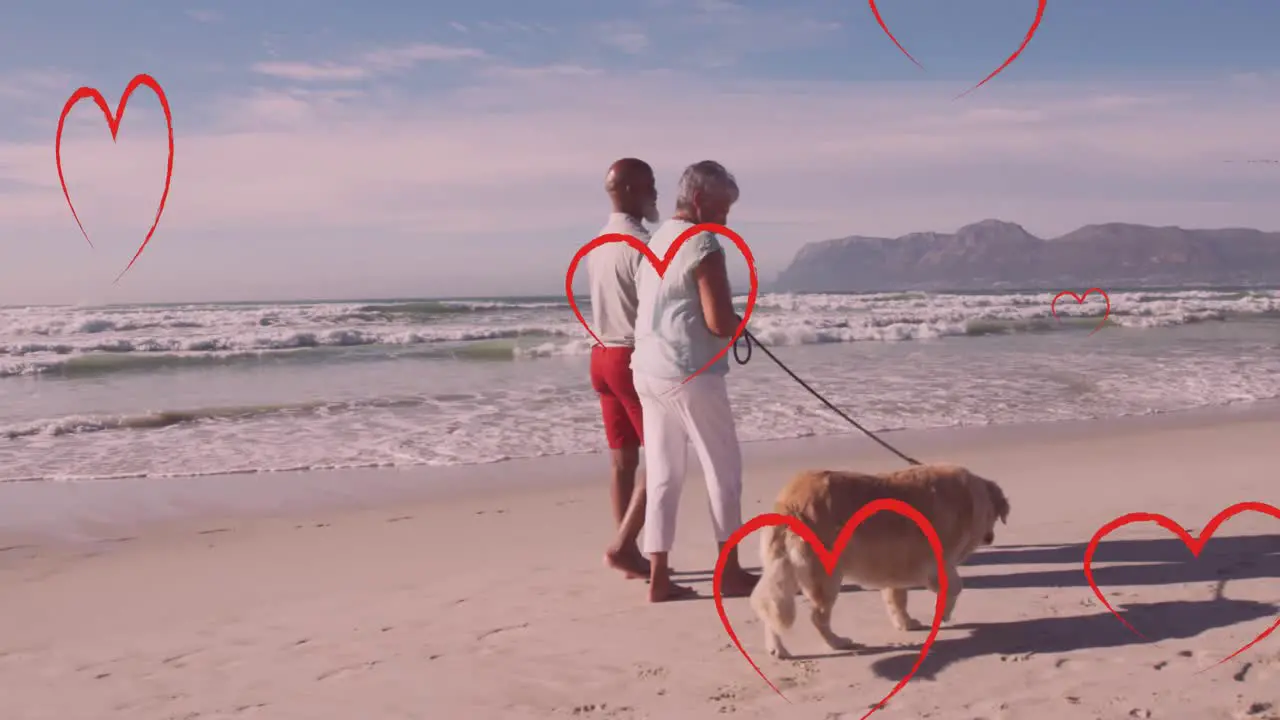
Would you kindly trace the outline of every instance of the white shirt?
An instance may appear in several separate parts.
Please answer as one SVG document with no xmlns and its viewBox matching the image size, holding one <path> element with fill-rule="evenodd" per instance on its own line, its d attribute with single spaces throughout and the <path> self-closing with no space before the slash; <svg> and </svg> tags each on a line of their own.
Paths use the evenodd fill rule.
<svg viewBox="0 0 1280 720">
<path fill-rule="evenodd" d="M 714 233 L 702 232 L 687 239 L 680 247 L 662 277 L 647 262 L 639 271 L 637 277 L 638 304 L 635 328 L 635 351 L 631 360 L 633 375 L 680 381 L 698 371 L 728 344 L 728 339 L 713 335 L 707 327 L 694 270 L 710 254 L 722 251 L 722 246 Z M 679 236 L 694 225 L 684 221 L 669 219 L 654 231 L 649 247 L 660 260 Z M 704 371 L 706 375 L 726 375 L 729 369 L 726 355 Z"/>
<path fill-rule="evenodd" d="M 633 347 L 637 306 L 636 275 L 640 266 L 649 264 L 640 252 L 628 244 L 614 241 L 594 249 L 585 258 L 588 274 L 593 323 L 591 328 L 606 347 Z M 600 235 L 616 233 L 631 236 L 647 244 L 649 240 L 649 233 L 638 220 L 622 213 L 612 213 Z"/>
</svg>

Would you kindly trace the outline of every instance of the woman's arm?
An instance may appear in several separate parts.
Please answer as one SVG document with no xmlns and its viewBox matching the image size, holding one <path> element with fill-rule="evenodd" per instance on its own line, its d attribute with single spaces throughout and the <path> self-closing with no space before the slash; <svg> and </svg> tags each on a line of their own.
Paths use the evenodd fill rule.
<svg viewBox="0 0 1280 720">
<path fill-rule="evenodd" d="M 701 304 L 708 329 L 714 335 L 721 337 L 731 337 L 737 329 L 740 319 L 733 306 L 724 252 L 720 250 L 709 254 L 694 268 L 694 277 L 697 283 Z"/>
</svg>

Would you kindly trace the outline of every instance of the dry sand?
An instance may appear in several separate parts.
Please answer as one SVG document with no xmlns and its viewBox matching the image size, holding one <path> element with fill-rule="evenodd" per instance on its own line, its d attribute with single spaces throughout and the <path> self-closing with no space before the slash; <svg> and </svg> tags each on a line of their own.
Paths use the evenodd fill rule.
<svg viewBox="0 0 1280 720">
<path fill-rule="evenodd" d="M 730 644 L 710 599 L 650 606 L 643 581 L 626 581 L 600 564 L 610 525 L 600 456 L 503 463 L 468 469 L 331 473 L 4 487 L 0 489 L 0 712 L 2 720 L 426 719 L 553 718 L 860 718 L 910 668 L 924 634 L 892 631 L 875 592 L 847 591 L 836 608 L 835 628 L 870 647 L 858 656 L 832 655 L 803 617 L 787 645 L 806 659 L 780 662 L 763 655 L 758 624 L 744 600 L 728 600 L 728 611 L 744 644 L 793 703 L 774 695 Z M 1250 411 L 1101 422 L 892 434 L 887 437 L 923 459 L 959 462 L 1002 483 L 1013 502 L 1010 524 L 962 570 L 967 589 L 917 677 L 873 717 L 1037 720 L 1109 718 L 1280 718 L 1280 632 L 1220 667 L 1213 664 L 1276 622 L 1280 597 L 1280 521 L 1246 514 L 1228 522 L 1195 561 L 1180 543 L 1155 525 L 1131 526 L 1112 535 L 1097 555 L 1097 575 L 1110 599 L 1150 641 L 1130 633 L 1095 600 L 1080 570 L 1084 544 L 1101 523 L 1129 511 L 1162 512 L 1196 531 L 1224 506 L 1248 499 L 1280 505 L 1280 414 L 1260 406 Z M 786 477 L 802 467 L 893 468 L 896 459 L 864 440 L 849 437 L 749 444 L 746 512 L 764 512 Z M 691 476 L 673 561 L 708 598 L 714 554 L 701 479 Z M 927 622 L 933 595 L 916 591 L 910 608 Z M 744 561 L 757 565 L 757 543 L 747 541 Z"/>
</svg>

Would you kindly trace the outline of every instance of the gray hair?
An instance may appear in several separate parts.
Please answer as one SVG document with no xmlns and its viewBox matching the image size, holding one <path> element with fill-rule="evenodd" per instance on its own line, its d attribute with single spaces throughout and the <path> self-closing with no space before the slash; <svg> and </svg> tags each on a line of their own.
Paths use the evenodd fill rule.
<svg viewBox="0 0 1280 720">
<path fill-rule="evenodd" d="M 731 203 L 736 203 L 739 197 L 739 188 L 733 175 L 722 165 L 718 162 L 707 160 L 690 165 L 683 173 L 679 181 L 676 202 L 677 209 L 692 209 L 695 194 L 708 192 L 728 196 Z"/>
</svg>

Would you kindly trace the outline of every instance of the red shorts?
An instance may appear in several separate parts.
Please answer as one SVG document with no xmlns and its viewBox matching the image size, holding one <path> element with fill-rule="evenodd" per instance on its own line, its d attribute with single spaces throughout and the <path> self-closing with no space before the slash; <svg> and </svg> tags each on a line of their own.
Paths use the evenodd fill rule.
<svg viewBox="0 0 1280 720">
<path fill-rule="evenodd" d="M 592 387 L 599 395 L 607 440 L 611 449 L 635 448 L 643 445 L 642 415 L 641 404 L 633 383 L 630 361 L 633 352 L 632 348 L 595 346 L 592 351 L 590 366 L 590 375 Z"/>
</svg>

